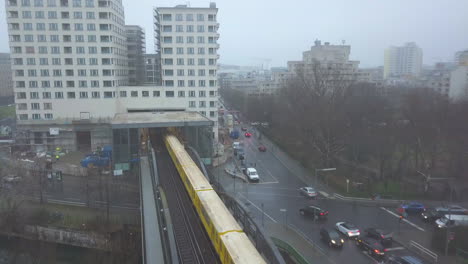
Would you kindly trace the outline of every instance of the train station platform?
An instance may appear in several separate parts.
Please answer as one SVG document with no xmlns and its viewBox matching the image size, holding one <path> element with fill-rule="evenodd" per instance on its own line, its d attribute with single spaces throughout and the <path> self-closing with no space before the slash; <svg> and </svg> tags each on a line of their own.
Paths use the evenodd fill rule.
<svg viewBox="0 0 468 264">
<path fill-rule="evenodd" d="M 152 179 L 151 180 L 152 175 L 150 171 L 150 166 L 148 157 L 141 157 L 140 161 L 141 177 L 141 200 L 142 212 L 143 242 L 143 253 L 144 263 L 165 263 L 164 258 L 162 242 L 157 213 L 157 209 L 156 205 Z"/>
</svg>

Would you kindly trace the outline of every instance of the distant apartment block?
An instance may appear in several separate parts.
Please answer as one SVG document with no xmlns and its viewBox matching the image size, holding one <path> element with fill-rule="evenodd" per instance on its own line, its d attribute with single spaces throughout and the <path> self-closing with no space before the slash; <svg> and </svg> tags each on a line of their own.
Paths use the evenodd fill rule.
<svg viewBox="0 0 468 264">
<path fill-rule="evenodd" d="M 13 85 L 12 74 L 11 65 L 10 54 L 8 53 L 0 53 L 0 97 L 4 97 L 13 96 L 14 92 L 13 91 Z"/>
<path fill-rule="evenodd" d="M 417 46 L 414 42 L 411 42 L 399 47 L 393 46 L 385 50 L 384 59 L 384 79 L 393 78 L 415 78 L 420 76 L 422 66 L 423 54 L 422 49 Z"/>
<path fill-rule="evenodd" d="M 128 84 L 132 86 L 143 85 L 145 80 L 145 67 L 144 56 L 146 52 L 145 43 L 145 35 L 144 30 L 140 26 L 132 25 L 125 25 L 125 32 L 127 44 L 128 62 Z"/>
<path fill-rule="evenodd" d="M 456 68 L 451 71 L 450 76 L 449 93 L 449 97 L 455 100 L 459 100 L 463 99 L 464 100 L 468 99 L 468 50 L 464 50 L 466 51 L 456 52 L 456 58 L 457 64 Z"/>
</svg>

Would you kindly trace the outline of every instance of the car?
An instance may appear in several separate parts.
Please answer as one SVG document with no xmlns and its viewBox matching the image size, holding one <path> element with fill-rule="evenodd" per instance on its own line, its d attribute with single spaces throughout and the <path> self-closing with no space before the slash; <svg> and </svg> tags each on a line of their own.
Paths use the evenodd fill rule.
<svg viewBox="0 0 468 264">
<path fill-rule="evenodd" d="M 304 196 L 308 198 L 316 198 L 318 194 L 317 195 L 317 191 L 314 188 L 310 187 L 302 187 L 299 189 L 299 193 Z"/>
<path fill-rule="evenodd" d="M 247 176 L 249 181 L 256 182 L 260 181 L 259 180 L 259 176 L 256 169 L 254 168 L 246 168 L 246 170 L 244 172 L 246 176 Z"/>
<path fill-rule="evenodd" d="M 377 258 L 380 259 L 384 258 L 385 253 L 386 249 L 380 244 L 380 242 L 372 238 L 368 237 L 360 237 L 356 239 L 356 245 L 362 249 L 367 251 L 368 254 Z"/>
<path fill-rule="evenodd" d="M 468 210 L 460 206 L 456 205 L 451 205 L 449 206 L 432 208 L 426 209 L 427 210 L 423 212 L 422 211 L 421 216 L 423 220 L 429 222 L 433 222 L 438 219 L 442 217 L 446 214 L 457 215 L 466 215 L 468 214 Z"/>
<path fill-rule="evenodd" d="M 308 206 L 301 208 L 299 211 L 301 215 L 306 216 L 311 216 L 315 219 L 319 219 L 323 220 L 327 218 L 329 212 L 320 208 L 316 206 Z"/>
<path fill-rule="evenodd" d="M 258 148 L 259 151 L 262 152 L 266 152 L 266 147 L 264 145 L 260 145 Z"/>
<path fill-rule="evenodd" d="M 242 127 L 241 130 L 243 131 L 247 131 L 247 127 Z"/>
<path fill-rule="evenodd" d="M 336 225 L 336 229 L 343 234 L 349 238 L 357 237 L 360 235 L 360 231 L 354 224 L 346 222 L 337 222 Z"/>
<path fill-rule="evenodd" d="M 331 247 L 333 246 L 337 247 L 342 248 L 344 241 L 336 231 L 332 229 L 321 228 L 320 233 L 321 239 Z"/>
<path fill-rule="evenodd" d="M 400 204 L 400 209 L 404 209 L 405 212 L 409 214 L 420 213 L 421 213 L 426 210 L 425 206 L 421 203 L 417 202 L 408 202 L 410 203 L 405 203 L 401 205 Z"/>
<path fill-rule="evenodd" d="M 438 219 L 442 217 L 443 217 L 443 213 L 439 212 L 434 208 L 431 208 L 421 213 L 421 217 L 423 221 L 429 222 L 433 222 Z"/>
<path fill-rule="evenodd" d="M 413 256 L 390 256 L 386 262 L 384 263 L 387 264 L 423 264 L 424 262 L 418 258 Z"/>
<path fill-rule="evenodd" d="M 384 246 L 389 245 L 391 245 L 393 241 L 393 234 L 392 232 L 388 232 L 381 229 L 375 228 L 368 228 L 364 230 L 364 232 L 367 236 L 375 239 L 380 241 Z"/>
<path fill-rule="evenodd" d="M 243 135 L 245 135 L 245 137 L 249 138 L 253 135 L 249 132 L 247 132 Z"/>
</svg>

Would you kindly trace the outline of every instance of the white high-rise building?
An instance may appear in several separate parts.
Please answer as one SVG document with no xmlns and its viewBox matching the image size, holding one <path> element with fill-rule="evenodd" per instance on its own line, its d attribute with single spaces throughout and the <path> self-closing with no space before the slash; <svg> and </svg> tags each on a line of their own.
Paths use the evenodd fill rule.
<svg viewBox="0 0 468 264">
<path fill-rule="evenodd" d="M 214 133 L 217 142 L 217 114 L 218 100 L 217 65 L 219 45 L 217 41 L 219 37 L 217 15 L 218 10 L 215 3 L 210 3 L 210 7 L 204 8 L 189 7 L 185 5 L 180 5 L 173 7 L 160 7 L 155 9 L 155 20 L 156 52 L 161 54 L 161 63 L 162 83 L 166 96 L 183 98 L 183 106 L 186 110 L 199 112 L 215 122 Z"/>
<path fill-rule="evenodd" d="M 124 22 L 124 13 L 121 0 L 6 0 L 6 6 L 15 98 L 17 109 L 18 129 L 28 142 L 51 149 L 56 146 L 71 149 L 109 144 L 111 140 L 110 124 L 116 114 L 132 112 L 177 111 L 190 111 L 199 112 L 215 122 L 214 134 L 217 141 L 217 108 L 218 96 L 217 75 L 218 24 L 216 20 L 217 9 L 214 3 L 208 8 L 193 8 L 182 6 L 171 8 L 156 8 L 155 13 L 157 37 L 161 53 L 163 76 L 163 85 L 129 86 L 128 46 Z M 60 132 L 59 136 L 51 134 L 50 128 Z"/>
<path fill-rule="evenodd" d="M 417 77 L 420 75 L 422 66 L 423 54 L 422 49 L 417 46 L 414 42 L 404 44 L 406 45 L 399 47 L 392 46 L 385 50 L 384 59 L 384 79 L 393 78 L 406 78 Z"/>
<path fill-rule="evenodd" d="M 6 6 L 11 55 L 14 86 L 17 108 L 17 116 L 19 121 L 33 120 L 50 120 L 60 118 L 79 118 L 81 112 L 91 112 L 87 104 L 94 105 L 96 99 L 112 97 L 116 87 L 126 85 L 128 80 L 127 65 L 127 50 L 124 23 L 124 13 L 121 0 L 6 0 Z M 77 99 L 81 103 L 74 104 Z"/>
</svg>

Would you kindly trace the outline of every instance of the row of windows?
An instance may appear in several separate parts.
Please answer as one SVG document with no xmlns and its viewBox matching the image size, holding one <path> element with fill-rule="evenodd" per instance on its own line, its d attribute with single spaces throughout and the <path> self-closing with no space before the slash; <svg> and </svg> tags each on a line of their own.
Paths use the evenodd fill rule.
<svg viewBox="0 0 468 264">
<path fill-rule="evenodd" d="M 73 19 L 83 19 L 83 17 L 87 19 L 95 19 L 96 17 L 96 13 L 94 12 L 85 12 L 85 16 L 84 16 L 83 16 L 83 12 L 76 11 L 72 13 L 73 15 Z M 34 14 L 34 18 L 37 19 L 45 19 L 46 17 L 45 15 L 46 13 L 45 11 L 35 11 Z M 47 20 L 48 19 L 58 19 L 58 15 L 59 13 L 56 11 L 47 11 Z M 22 11 L 22 18 L 25 19 L 32 19 L 33 17 L 33 12 L 31 11 Z M 112 14 L 113 13 L 103 12 L 99 12 L 97 16 L 101 19 L 108 19 Z M 71 13 L 66 11 L 64 12 L 60 12 L 60 17 L 60 18 L 65 19 L 67 19 L 71 18 L 70 14 Z M 18 11 L 9 11 L 9 18 L 19 18 L 19 14 Z"/>
<path fill-rule="evenodd" d="M 126 60 L 115 59 L 111 58 L 101 58 L 101 65 L 116 65 L 127 66 Z M 51 58 L 52 65 L 62 65 L 62 58 Z M 13 58 L 13 65 L 23 65 L 23 58 Z M 36 58 L 26 58 L 26 65 L 36 65 Z M 49 65 L 49 58 L 39 58 L 39 65 Z M 63 58 L 64 65 L 74 65 L 73 58 Z M 76 58 L 76 65 L 86 65 L 86 58 Z M 97 58 L 89 58 L 88 61 L 89 65 L 98 65 L 99 59 Z"/>
<path fill-rule="evenodd" d="M 45 30 L 53 31 L 57 31 L 60 29 L 64 31 L 68 31 L 72 30 L 72 24 L 68 23 L 60 23 L 62 24 L 54 23 L 36 23 L 34 28 L 33 23 L 23 23 L 23 30 L 27 31 L 31 31 L 35 29 L 37 31 L 47 31 Z M 73 26 L 74 31 L 84 31 L 86 25 L 86 31 L 96 31 L 97 27 L 96 26 L 97 24 L 90 23 L 86 24 L 79 23 L 74 23 Z M 112 29 L 112 24 L 99 24 L 99 31 L 108 31 Z M 20 30 L 20 23 L 9 23 L 9 30 Z"/>
<path fill-rule="evenodd" d="M 42 118 L 41 114 L 32 114 L 31 116 L 32 120 L 42 120 Z M 45 113 L 44 116 L 44 120 L 52 120 L 53 118 L 53 114 L 51 113 Z M 18 117 L 19 120 L 28 120 L 28 114 L 19 114 Z"/>
<path fill-rule="evenodd" d="M 173 37 L 171 36 L 163 36 L 162 41 L 164 43 L 169 44 L 173 42 Z M 191 44 L 195 43 L 195 37 L 193 36 L 186 36 L 185 39 L 186 43 Z M 176 36 L 175 38 L 175 42 L 178 43 L 184 43 L 184 36 Z M 208 37 L 207 39 L 209 44 L 217 44 L 216 38 L 214 37 Z M 204 43 L 206 38 L 202 36 L 198 36 L 197 38 L 197 42 L 201 44 Z"/>
<path fill-rule="evenodd" d="M 56 7 L 58 2 L 61 7 L 67 7 L 69 6 L 69 1 L 67 0 L 21 0 L 21 6 L 25 7 L 34 5 L 32 6 L 39 7 L 44 7 L 46 2 L 48 7 Z M 71 1 L 74 8 L 75 7 L 82 7 L 84 2 L 84 7 L 95 7 L 95 0 L 73 0 Z M 17 0 L 8 0 L 9 5 L 12 6 L 16 6 L 17 4 Z M 106 1 L 99 1 L 99 6 L 101 6 L 101 2 L 108 2 Z"/>
<path fill-rule="evenodd" d="M 184 51 L 186 51 L 186 54 L 193 55 L 195 54 L 195 50 L 197 50 L 197 54 L 202 55 L 204 55 L 206 49 L 202 47 L 200 47 L 196 49 L 193 47 L 189 47 L 185 49 L 182 47 L 176 47 L 175 50 L 176 50 L 176 54 L 180 54 L 178 55 L 184 54 Z M 163 48 L 164 55 L 165 54 L 173 54 L 173 48 Z M 217 55 L 216 50 L 218 49 L 214 48 L 208 48 L 208 54 L 213 55 Z"/>
<path fill-rule="evenodd" d="M 195 32 L 194 29 L 195 29 L 194 25 L 186 25 L 185 27 L 182 25 L 175 25 L 175 32 L 184 32 L 184 28 L 185 28 L 185 32 L 189 32 L 190 33 Z M 162 32 L 173 32 L 173 26 L 171 25 L 163 25 L 162 28 Z M 197 25 L 197 32 L 205 32 L 205 26 L 203 25 Z M 208 32 L 216 32 L 216 26 L 208 26 Z"/>
<path fill-rule="evenodd" d="M 195 69 L 190 69 L 186 70 L 182 69 L 178 69 L 175 71 L 171 69 L 166 69 L 163 71 L 163 75 L 166 76 L 174 76 L 176 72 L 177 77 L 178 76 L 185 76 L 185 73 L 187 73 L 187 76 L 196 76 L 196 73 Z M 197 76 L 206 76 L 206 70 L 204 69 L 199 69 L 197 72 L 198 72 Z M 216 70 L 209 70 L 209 76 L 216 76 Z"/>
<path fill-rule="evenodd" d="M 71 35 L 62 35 L 62 42 L 85 42 L 85 36 L 83 35 L 75 35 L 73 41 Z M 100 35 L 100 42 L 114 42 L 116 38 L 111 37 L 113 36 L 106 35 Z M 25 34 L 23 37 L 24 42 L 34 42 L 35 40 L 35 35 L 29 34 Z M 36 35 L 36 38 L 37 42 L 48 42 L 47 37 L 47 35 L 46 35 L 38 34 L 40 35 Z M 60 42 L 60 35 L 49 35 L 49 42 Z M 13 42 L 21 42 L 21 35 L 10 35 L 10 41 Z M 98 42 L 97 41 L 97 36 L 95 35 L 88 35 L 87 38 L 87 42 L 94 43 Z"/>
<path fill-rule="evenodd" d="M 66 70 L 58 69 L 54 69 L 49 71 L 49 69 L 43 69 L 39 70 L 33 69 L 28 69 L 27 71 L 23 70 L 15 70 L 15 77 L 23 77 L 27 75 L 29 77 L 35 77 L 39 76 L 44 77 L 52 76 L 56 77 L 65 76 L 77 76 L 84 77 L 89 75 L 90 76 L 99 76 L 101 71 L 102 76 L 114 76 L 114 70 L 106 69 L 101 70 L 95 69 L 88 70 L 84 69 L 72 70 L 74 69 L 64 69 Z"/>
<path fill-rule="evenodd" d="M 90 54 L 98 54 L 98 47 L 94 46 L 88 47 L 84 47 L 80 46 L 73 49 L 73 47 L 69 47 L 51 46 L 53 47 L 41 46 L 37 47 L 37 51 L 35 46 L 25 46 L 24 50 L 26 54 L 35 54 L 36 52 L 39 54 L 49 54 L 49 50 L 51 54 L 61 54 L 62 52 L 65 54 L 86 54 L 87 51 L 89 55 Z M 99 47 L 100 54 L 112 54 L 114 49 L 115 48 L 109 47 Z M 11 48 L 14 54 L 23 54 L 23 47 L 16 46 Z"/>
<path fill-rule="evenodd" d="M 130 91 L 129 93 L 126 91 L 120 91 L 118 95 L 122 98 L 131 97 L 150 97 L 150 91 Z M 77 98 L 75 94 L 78 94 L 79 98 L 88 98 L 88 92 L 84 91 L 78 93 L 74 92 L 66 92 L 66 94 L 68 99 L 73 99 Z M 186 93 L 188 97 L 196 97 L 196 91 L 177 91 L 177 97 L 186 97 Z M 103 94 L 103 98 L 112 98 L 116 97 L 116 92 L 109 91 L 105 91 Z M 29 99 L 40 99 L 40 92 L 29 92 Z M 27 92 L 16 92 L 17 99 L 27 99 Z M 42 99 L 52 99 L 52 92 L 42 92 Z M 64 92 L 54 92 L 55 99 L 64 99 Z M 101 92 L 97 91 L 93 91 L 91 94 L 91 98 L 101 98 Z M 165 91 L 165 97 L 175 97 L 175 91 Z M 198 97 L 202 98 L 206 97 L 206 91 L 198 91 Z M 153 97 L 161 97 L 161 91 L 153 91 L 152 94 Z M 209 101 L 209 107 L 216 107 L 216 101 Z M 216 91 L 209 91 L 209 96 L 213 98 L 216 94 Z M 200 101 L 200 105 L 201 104 L 206 105 L 205 101 Z M 25 110 L 28 108 L 23 109 L 18 107 L 19 110 Z M 25 107 L 25 104 L 19 104 Z"/>
<path fill-rule="evenodd" d="M 31 103 L 30 105 L 30 109 L 33 110 L 41 110 L 41 104 L 39 103 Z M 24 103 L 20 103 L 18 104 L 17 105 L 17 109 L 20 110 L 28 110 L 28 104 Z M 52 110 L 52 103 L 43 103 L 43 110 Z"/>
<path fill-rule="evenodd" d="M 163 83 L 165 87 L 174 87 L 175 85 L 175 81 L 173 80 L 165 80 Z M 194 80 L 188 80 L 187 82 L 187 86 L 190 87 L 196 87 L 196 81 Z M 177 82 L 177 86 L 180 87 L 185 87 L 185 80 L 178 80 Z M 204 80 L 199 80 L 198 83 L 198 87 L 206 87 L 206 81 Z M 216 87 L 216 80 L 210 80 L 209 83 L 209 87 Z"/>
<path fill-rule="evenodd" d="M 161 14 L 161 19 L 164 21 L 172 21 L 172 14 Z M 185 21 L 194 21 L 194 14 L 185 14 Z M 184 15 L 182 14 L 175 14 L 175 21 L 184 21 Z M 196 14 L 196 17 L 197 21 L 205 21 L 205 14 Z M 207 19 L 209 21 L 216 21 L 216 15 L 214 14 L 208 14 Z"/>
<path fill-rule="evenodd" d="M 212 44 L 216 44 L 216 38 L 214 37 L 209 37 L 207 38 L 203 36 L 198 36 L 197 39 L 197 43 L 202 44 L 204 44 L 206 39 L 208 39 L 208 43 Z M 163 36 L 162 41 L 164 43 L 168 44 L 173 43 L 173 37 L 171 36 Z M 190 44 L 194 44 L 195 42 L 195 37 L 193 36 L 186 36 L 185 39 L 186 43 Z M 184 37 L 182 36 L 177 36 L 175 37 L 176 43 L 184 43 Z"/>
<path fill-rule="evenodd" d="M 88 84 L 88 81 L 77 81 L 75 84 L 75 81 L 64 81 L 66 82 L 58 81 L 57 80 L 52 82 L 50 81 L 29 81 L 28 83 L 28 87 L 31 88 L 39 88 L 39 83 L 41 84 L 41 88 L 51 88 L 53 83 L 53 88 L 61 88 L 65 86 L 65 87 L 70 88 L 74 88 L 77 83 L 78 87 L 83 88 L 87 88 L 89 83 L 90 87 L 94 87 L 92 88 L 100 87 L 100 81 L 94 80 L 96 81 L 90 81 Z M 15 84 L 15 88 L 26 88 L 26 82 L 24 81 L 16 81 Z M 115 81 L 112 81 L 108 80 L 101 83 L 103 83 L 103 87 L 114 87 L 115 85 Z"/>
<path fill-rule="evenodd" d="M 166 58 L 163 60 L 163 64 L 166 65 L 174 65 L 173 62 L 174 62 L 172 58 Z M 203 66 L 207 64 L 205 64 L 206 60 L 203 58 L 198 58 L 198 61 L 197 59 L 198 64 L 196 65 Z M 195 59 L 191 58 L 187 59 L 187 65 L 195 65 Z M 216 66 L 216 59 L 208 59 L 208 65 L 214 66 L 215 64 Z M 184 59 L 182 58 L 180 58 L 176 60 L 177 65 L 184 65 Z"/>
</svg>

